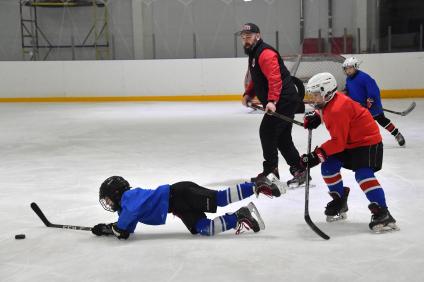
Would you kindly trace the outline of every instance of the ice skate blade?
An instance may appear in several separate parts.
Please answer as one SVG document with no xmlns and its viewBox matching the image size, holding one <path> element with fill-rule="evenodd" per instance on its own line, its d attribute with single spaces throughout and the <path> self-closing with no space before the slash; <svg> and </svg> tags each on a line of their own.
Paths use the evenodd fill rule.
<svg viewBox="0 0 424 282">
<path fill-rule="evenodd" d="M 339 215 L 335 216 L 327 216 L 326 221 L 331 223 L 332 222 L 340 221 L 348 219 L 347 218 L 347 214 L 345 213 L 340 213 Z"/>
<path fill-rule="evenodd" d="M 279 196 L 275 196 L 277 197 L 282 196 L 280 195 L 285 194 L 288 187 L 287 187 L 286 183 L 282 182 L 277 178 L 275 174 L 271 173 L 266 177 L 272 182 L 272 184 L 276 186 L 280 192 L 280 194 Z"/>
<path fill-rule="evenodd" d="M 296 184 L 286 184 L 287 189 L 292 190 L 298 189 L 302 189 L 305 188 L 306 184 L 305 183 L 303 184 L 298 185 Z M 314 188 L 315 186 L 315 185 L 310 183 L 309 186 L 310 188 Z"/>
<path fill-rule="evenodd" d="M 372 231 L 377 234 L 387 233 L 389 232 L 398 231 L 401 229 L 395 224 L 397 223 L 390 223 L 385 226 L 381 224 L 377 225 L 372 228 Z"/>
<path fill-rule="evenodd" d="M 250 202 L 247 206 L 250 212 L 254 214 L 255 217 L 258 222 L 261 231 L 265 229 L 265 225 L 263 220 L 256 207 L 253 202 Z"/>
</svg>

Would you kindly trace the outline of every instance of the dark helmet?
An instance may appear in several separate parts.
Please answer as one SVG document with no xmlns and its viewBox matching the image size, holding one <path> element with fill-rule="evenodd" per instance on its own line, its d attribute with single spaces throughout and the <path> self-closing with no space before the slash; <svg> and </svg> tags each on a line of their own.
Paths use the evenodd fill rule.
<svg viewBox="0 0 424 282">
<path fill-rule="evenodd" d="M 104 209 L 108 211 L 114 212 L 121 208 L 120 205 L 121 198 L 124 192 L 129 191 L 130 187 L 129 183 L 123 177 L 119 176 L 111 176 L 104 181 L 100 187 L 99 194 L 99 201 Z M 112 205 L 105 200 L 107 196 L 112 201 Z"/>
</svg>

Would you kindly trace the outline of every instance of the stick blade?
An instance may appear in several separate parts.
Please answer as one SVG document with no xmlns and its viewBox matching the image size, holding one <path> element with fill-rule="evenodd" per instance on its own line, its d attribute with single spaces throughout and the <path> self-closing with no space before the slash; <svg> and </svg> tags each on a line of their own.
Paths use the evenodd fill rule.
<svg viewBox="0 0 424 282">
<path fill-rule="evenodd" d="M 31 206 L 32 210 L 34 211 L 47 227 L 51 227 L 52 225 L 48 220 L 39 207 L 35 202 L 32 202 L 30 206 Z"/>
<path fill-rule="evenodd" d="M 322 238 L 329 241 L 330 237 L 317 227 L 312 221 L 309 215 L 305 215 L 305 217 L 304 217 L 306 222 L 315 233 L 317 234 Z"/>
<path fill-rule="evenodd" d="M 416 105 L 415 101 L 413 101 L 409 108 L 403 112 L 402 111 L 402 116 L 406 116 L 407 115 L 411 112 L 413 111 L 416 106 Z"/>
</svg>

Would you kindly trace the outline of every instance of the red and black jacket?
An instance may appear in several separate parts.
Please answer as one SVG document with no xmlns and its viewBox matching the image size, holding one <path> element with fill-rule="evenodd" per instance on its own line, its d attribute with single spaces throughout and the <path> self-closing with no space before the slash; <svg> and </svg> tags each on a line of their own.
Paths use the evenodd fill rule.
<svg viewBox="0 0 424 282">
<path fill-rule="evenodd" d="M 260 101 L 265 106 L 270 101 L 276 102 L 278 104 L 282 102 L 294 102 L 299 103 L 300 99 L 292 80 L 291 76 L 282 59 L 278 52 L 271 46 L 267 44 L 260 39 L 257 43 L 252 51 L 249 55 L 249 69 L 251 77 L 251 81 L 246 90 L 245 94 L 252 96 L 256 95 Z"/>
</svg>

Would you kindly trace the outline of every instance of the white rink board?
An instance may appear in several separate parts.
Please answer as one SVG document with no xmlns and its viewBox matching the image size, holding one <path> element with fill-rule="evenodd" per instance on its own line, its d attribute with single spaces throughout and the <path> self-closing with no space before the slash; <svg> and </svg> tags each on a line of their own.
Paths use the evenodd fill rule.
<svg viewBox="0 0 424 282">
<path fill-rule="evenodd" d="M 86 97 L 169 96 L 230 95 L 243 93 L 244 89 L 243 83 L 247 65 L 247 58 L 224 58 L 222 59 L 202 59 L 156 60 L 110 61 L 58 61 L 36 62 L 0 62 L 0 98 L 62 97 Z M 424 81 L 421 74 L 424 63 L 424 52 L 414 52 L 412 53 L 397 53 L 357 55 L 363 62 L 360 68 L 371 74 L 376 80 L 380 88 L 384 90 L 405 89 L 424 89 Z"/>
</svg>

